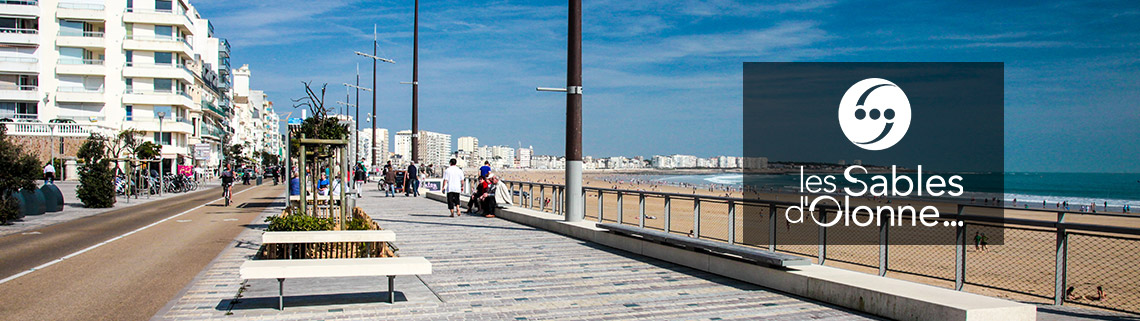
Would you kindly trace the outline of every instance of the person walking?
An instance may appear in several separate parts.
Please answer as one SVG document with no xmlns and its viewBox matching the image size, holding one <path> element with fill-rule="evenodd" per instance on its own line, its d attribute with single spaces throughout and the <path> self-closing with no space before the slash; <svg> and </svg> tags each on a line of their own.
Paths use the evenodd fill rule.
<svg viewBox="0 0 1140 321">
<path fill-rule="evenodd" d="M 384 188 L 386 197 L 394 197 L 395 195 L 394 189 L 396 184 L 396 175 L 395 171 L 392 166 L 390 161 L 388 161 L 384 168 L 383 174 L 384 178 Z"/>
<path fill-rule="evenodd" d="M 410 195 L 414 197 L 419 197 L 418 190 L 418 169 L 414 161 L 409 164 L 405 178 L 403 183 L 405 188 L 404 192 L 406 197 Z"/>
<path fill-rule="evenodd" d="M 361 188 L 364 184 L 367 177 L 366 173 L 366 169 L 363 163 L 363 158 L 356 164 L 356 168 L 354 170 L 354 183 L 353 188 L 355 191 L 357 199 L 362 197 Z"/>
<path fill-rule="evenodd" d="M 43 178 L 46 184 L 54 184 L 55 172 L 55 168 L 50 160 L 43 169 Z"/>
<path fill-rule="evenodd" d="M 443 173 L 443 184 L 442 188 L 447 197 L 447 203 L 450 217 L 458 217 L 460 213 L 460 193 L 465 186 L 463 172 L 457 165 L 457 160 L 453 158 L 449 161 L 450 165 Z"/>
</svg>

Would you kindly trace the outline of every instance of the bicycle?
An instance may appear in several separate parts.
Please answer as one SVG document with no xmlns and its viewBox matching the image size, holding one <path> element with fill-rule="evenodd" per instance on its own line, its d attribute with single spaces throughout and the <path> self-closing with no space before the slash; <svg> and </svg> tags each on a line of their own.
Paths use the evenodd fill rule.
<svg viewBox="0 0 1140 321">
<path fill-rule="evenodd" d="M 229 206 L 231 202 L 232 190 L 232 183 L 230 184 L 223 184 L 223 196 L 225 200 L 224 204 L 226 205 L 223 205 L 227 207 Z"/>
</svg>

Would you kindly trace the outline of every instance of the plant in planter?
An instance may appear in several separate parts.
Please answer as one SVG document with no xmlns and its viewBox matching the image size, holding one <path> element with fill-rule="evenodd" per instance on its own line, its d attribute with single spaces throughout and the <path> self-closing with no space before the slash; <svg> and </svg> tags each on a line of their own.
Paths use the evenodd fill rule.
<svg viewBox="0 0 1140 321">
<path fill-rule="evenodd" d="M 112 172 L 110 168 L 110 161 L 106 159 L 107 151 L 107 140 L 99 134 L 91 134 L 78 151 L 77 156 L 83 160 L 86 165 L 80 170 L 80 185 L 77 191 L 77 196 L 87 208 L 105 208 L 112 207 L 116 200 Z"/>
<path fill-rule="evenodd" d="M 40 171 L 39 162 L 32 156 L 24 151 L 23 147 L 8 139 L 6 135 L 6 126 L 0 125 L 0 170 L 0 191 L 0 224 L 7 224 L 19 217 L 19 205 L 13 194 L 22 189 L 32 189 L 36 187 L 35 181 Z"/>
</svg>

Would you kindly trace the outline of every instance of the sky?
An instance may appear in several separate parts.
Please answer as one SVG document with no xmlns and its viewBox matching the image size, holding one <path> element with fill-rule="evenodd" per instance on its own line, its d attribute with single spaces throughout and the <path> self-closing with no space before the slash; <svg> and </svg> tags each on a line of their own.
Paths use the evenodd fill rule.
<svg viewBox="0 0 1140 321">
<path fill-rule="evenodd" d="M 775 3 L 727 0 L 671 1 L 585 0 L 583 10 L 583 153 L 594 156 L 651 156 L 656 154 L 741 155 L 743 141 L 742 62 L 922 62 L 1005 62 L 1005 155 L 1007 171 L 1085 172 L 1140 172 L 1140 13 L 1140 7 L 1129 1 L 867 1 L 811 0 Z M 567 4 L 563 1 L 424 1 L 420 3 L 419 88 L 420 129 L 460 136 L 477 136 L 482 145 L 534 146 L 536 154 L 563 155 L 565 146 L 565 94 L 536 92 L 535 87 L 565 87 Z M 353 51 L 370 52 L 376 24 L 380 56 L 397 61 L 377 66 L 379 127 L 395 132 L 411 126 L 411 87 L 398 82 L 412 80 L 413 1 L 400 1 L 264 1 L 196 0 L 191 3 L 214 25 L 215 35 L 231 41 L 233 68 L 248 63 L 253 71 L 252 87 L 266 91 L 279 113 L 294 111 L 290 99 L 304 97 L 302 81 L 327 85 L 327 105 L 346 100 L 344 82 L 354 82 L 358 63 L 363 87 L 371 87 L 371 60 L 354 55 Z M 362 92 L 362 117 L 371 110 L 371 95 Z"/>
</svg>

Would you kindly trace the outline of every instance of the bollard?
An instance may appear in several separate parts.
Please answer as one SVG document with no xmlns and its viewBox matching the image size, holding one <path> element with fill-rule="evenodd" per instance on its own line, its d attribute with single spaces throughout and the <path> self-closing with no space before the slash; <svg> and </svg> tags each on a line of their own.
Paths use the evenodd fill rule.
<svg viewBox="0 0 1140 321">
<path fill-rule="evenodd" d="M 64 201 L 61 191 L 53 184 L 44 184 L 39 190 L 44 195 L 45 203 L 45 212 L 58 212 L 63 210 Z"/>
<path fill-rule="evenodd" d="M 18 205 L 17 212 L 17 219 L 23 219 L 27 214 L 27 208 L 26 201 L 24 198 L 22 193 L 18 192 L 14 192 L 9 194 L 16 199 Z"/>
</svg>

